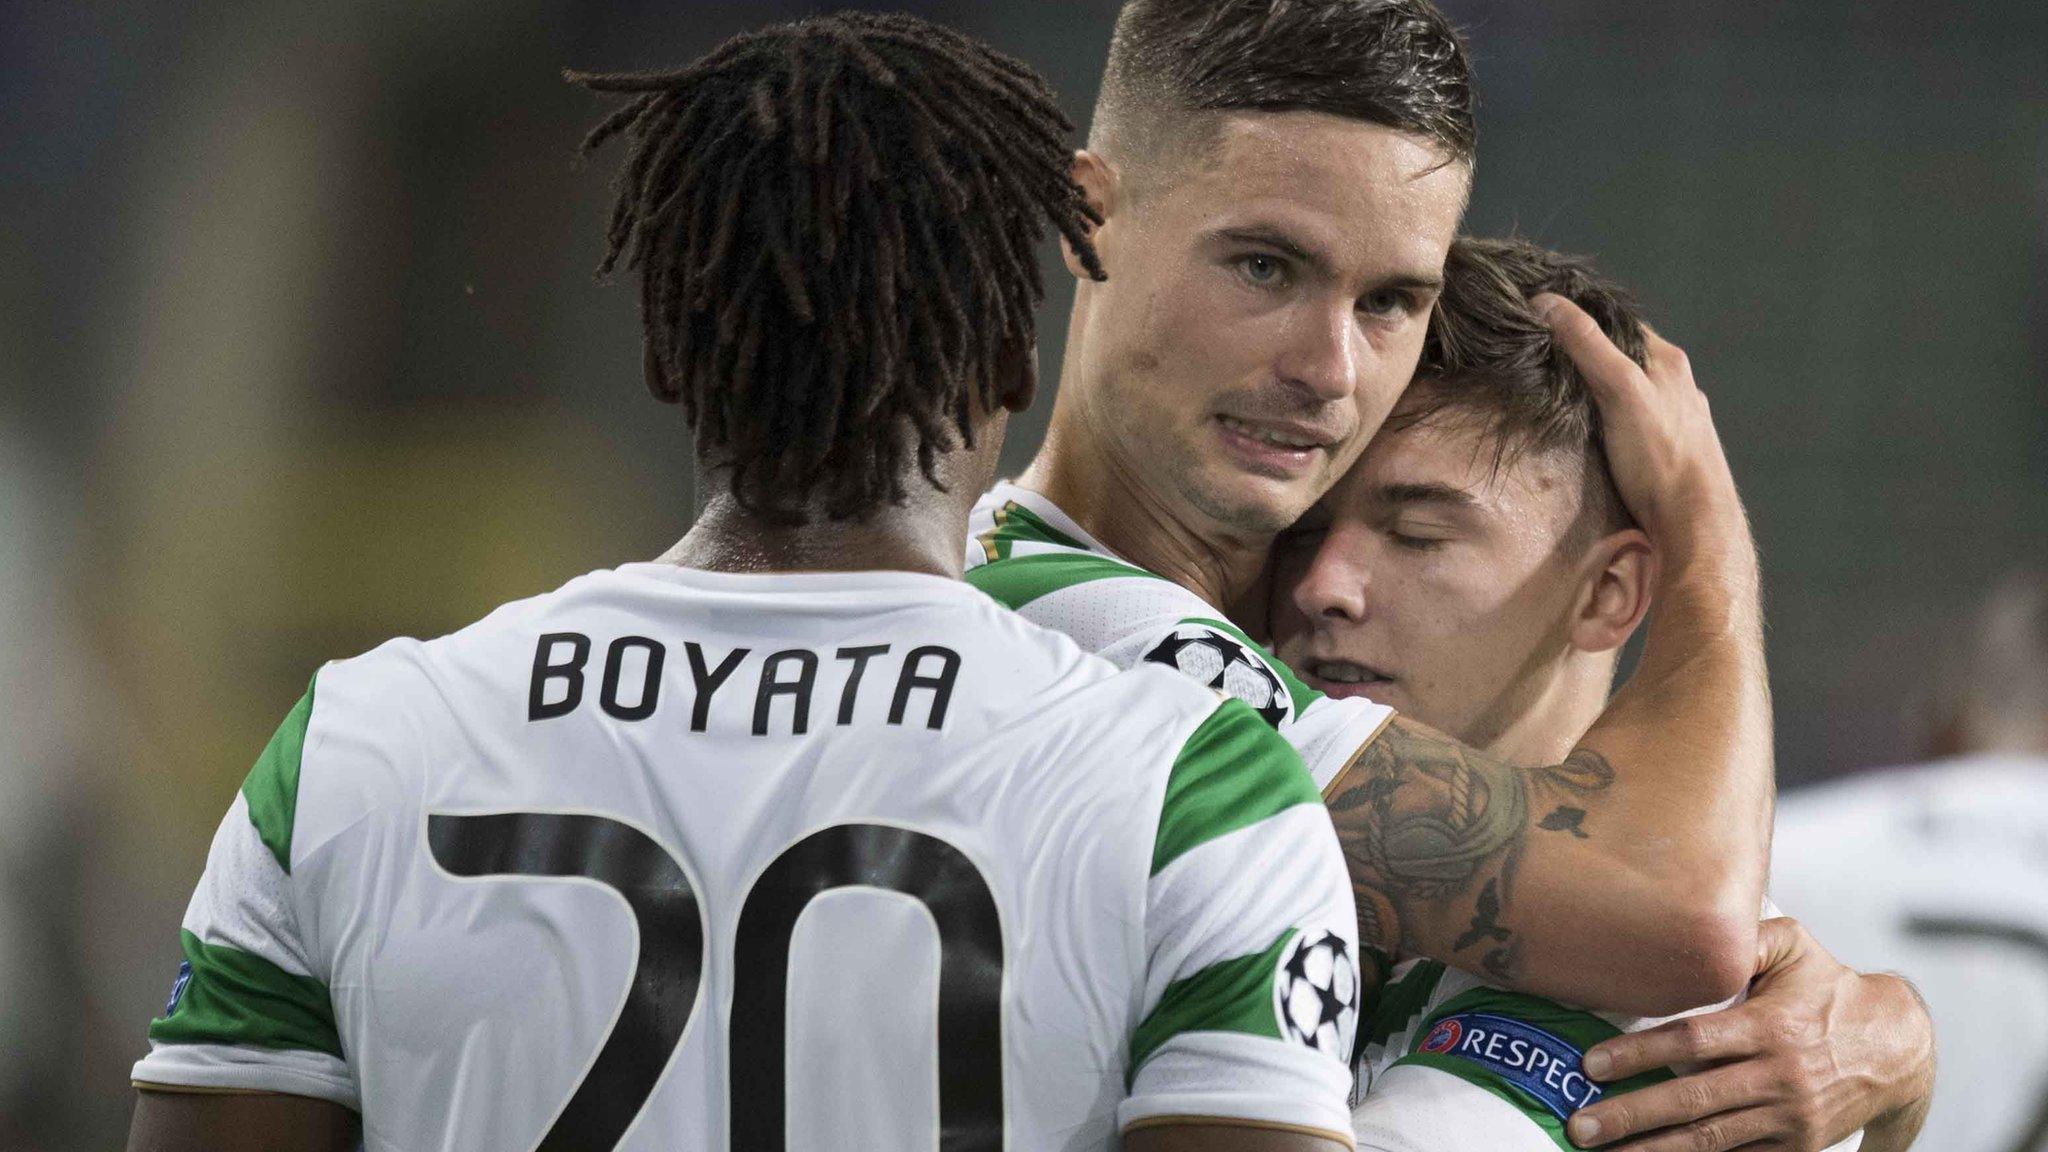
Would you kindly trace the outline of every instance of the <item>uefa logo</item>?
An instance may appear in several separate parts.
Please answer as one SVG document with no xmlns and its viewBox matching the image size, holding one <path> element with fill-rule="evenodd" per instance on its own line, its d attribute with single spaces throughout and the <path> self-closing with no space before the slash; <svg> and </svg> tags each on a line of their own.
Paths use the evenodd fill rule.
<svg viewBox="0 0 2048 1152">
<path fill-rule="evenodd" d="M 1419 1045 L 1419 1050 L 1428 1053 L 1447 1053 L 1456 1046 L 1462 1034 L 1463 1028 L 1456 1019 L 1445 1019 L 1436 1024 Z"/>
</svg>

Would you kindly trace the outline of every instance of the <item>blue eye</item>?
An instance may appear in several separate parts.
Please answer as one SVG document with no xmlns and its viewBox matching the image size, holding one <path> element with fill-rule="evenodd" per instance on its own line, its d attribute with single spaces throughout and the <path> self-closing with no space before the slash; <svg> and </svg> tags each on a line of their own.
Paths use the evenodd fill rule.
<svg viewBox="0 0 2048 1152">
<path fill-rule="evenodd" d="M 1255 284 L 1266 285 L 1279 281 L 1282 277 L 1284 269 L 1278 259 L 1269 255 L 1255 254 L 1242 258 L 1239 262 L 1241 270 L 1247 280 Z"/>
</svg>

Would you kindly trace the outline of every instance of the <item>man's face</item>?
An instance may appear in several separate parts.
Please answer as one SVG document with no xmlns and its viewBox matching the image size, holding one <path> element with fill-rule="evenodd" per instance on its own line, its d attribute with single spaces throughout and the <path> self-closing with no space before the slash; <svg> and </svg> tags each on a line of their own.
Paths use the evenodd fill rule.
<svg viewBox="0 0 2048 1152">
<path fill-rule="evenodd" d="M 1161 172 L 1129 172 L 1096 241 L 1111 278 L 1085 285 L 1076 313 L 1082 356 L 1075 399 L 1109 459 L 1134 472 L 1142 490 L 1189 506 L 1221 530 L 1267 535 L 1293 522 L 1340 476 L 1395 401 L 1414 369 L 1466 193 L 1467 170 L 1444 162 L 1426 141 L 1385 128 L 1316 112 L 1227 114 L 1209 147 Z"/>
<path fill-rule="evenodd" d="M 1478 420 L 1455 408 L 1425 423 L 1380 434 L 1329 495 L 1276 545 L 1271 620 L 1277 654 L 1317 689 L 1334 696 L 1363 695 L 1484 749 L 1541 700 L 1568 651 L 1569 626 L 1579 589 L 1580 536 L 1574 529 L 1582 503 L 1582 461 L 1563 453 L 1524 453 L 1494 471 L 1494 440 Z"/>
</svg>

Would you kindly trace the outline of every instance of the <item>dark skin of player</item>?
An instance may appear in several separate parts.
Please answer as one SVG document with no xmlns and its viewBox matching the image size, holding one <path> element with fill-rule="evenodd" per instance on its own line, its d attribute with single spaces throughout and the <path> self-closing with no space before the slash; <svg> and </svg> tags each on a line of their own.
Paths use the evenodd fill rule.
<svg viewBox="0 0 2048 1152">
<path fill-rule="evenodd" d="M 942 454 L 937 463 L 943 491 L 913 475 L 905 502 L 858 522 L 818 520 L 800 529 L 774 526 L 749 515 L 726 493 L 713 498 L 688 534 L 664 555 L 661 561 L 704 570 L 741 573 L 796 572 L 909 571 L 959 579 L 963 562 L 961 545 L 974 501 L 994 482 L 1009 413 L 1027 410 L 1035 391 L 1035 354 L 1023 349 L 1006 360 L 1000 410 L 977 414 L 975 447 Z M 140 1087 L 128 1144 L 129 1152 L 354 1152 L 361 1137 L 359 1114 L 333 1102 L 283 1094 L 179 1092 Z M 1135 1129 L 1122 1139 L 1127 1152 L 1341 1152 L 1347 1145 L 1318 1133 L 1243 1125 L 1192 1117 Z"/>
<path fill-rule="evenodd" d="M 355 1112 L 329 1101 L 281 1094 L 255 1093 L 198 1093 L 145 1090 L 140 1092 L 127 1147 L 162 1152 L 353 1152 L 360 1140 L 360 1118 Z"/>
</svg>

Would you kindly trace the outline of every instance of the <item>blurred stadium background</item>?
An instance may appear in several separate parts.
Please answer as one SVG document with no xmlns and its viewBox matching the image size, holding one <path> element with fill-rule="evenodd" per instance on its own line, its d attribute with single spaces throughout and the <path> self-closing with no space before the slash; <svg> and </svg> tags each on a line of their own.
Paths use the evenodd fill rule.
<svg viewBox="0 0 2048 1152">
<path fill-rule="evenodd" d="M 126 1074 L 176 969 L 176 925 L 214 825 L 249 763 L 316 667 L 397 634 L 436 635 L 584 570 L 656 554 L 682 532 L 694 505 L 680 417 L 642 389 L 633 291 L 592 286 L 611 160 L 579 169 L 572 148 L 602 105 L 557 79 L 558 68 L 669 65 L 802 4 L 416 0 L 412 4 L 87 3 L 0 5 L 0 882 L 0 1150 L 116 1146 L 129 1110 Z M 1939 9 L 1903 0 L 1819 0 L 1796 6 L 1442 0 L 1471 34 L 1481 90 L 1481 163 L 1469 226 L 1597 255 L 1695 357 L 1746 492 L 1765 559 L 1781 775 L 1786 786 L 1912 757 L 1917 713 L 1949 625 L 2001 571 L 2048 555 L 2048 7 L 2019 0 Z M 927 2 L 896 5 L 967 28 L 1039 66 L 1085 123 L 1115 3 Z M 1045 376 L 1056 380 L 1069 285 L 1055 274 L 1043 324 Z M 1028 458 L 1050 404 L 1013 431 L 1009 461 Z"/>
</svg>

